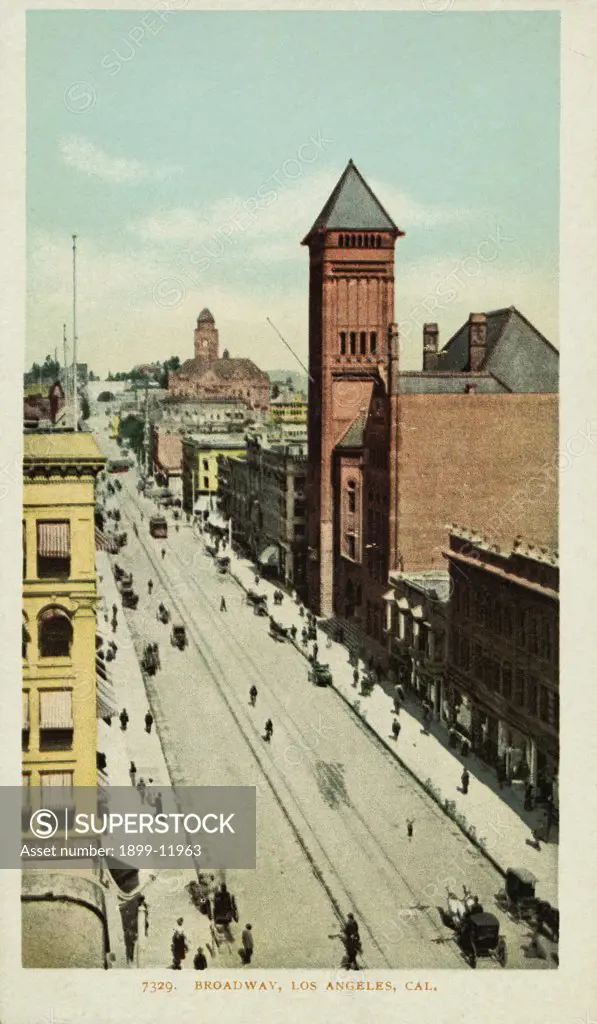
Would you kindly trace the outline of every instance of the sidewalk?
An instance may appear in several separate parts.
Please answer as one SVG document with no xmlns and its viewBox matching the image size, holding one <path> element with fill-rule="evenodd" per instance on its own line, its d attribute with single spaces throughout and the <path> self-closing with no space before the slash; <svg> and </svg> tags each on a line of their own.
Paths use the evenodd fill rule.
<svg viewBox="0 0 597 1024">
<path fill-rule="evenodd" d="M 167 788 L 171 784 L 161 745 L 156 720 L 149 735 L 145 729 L 144 717 L 150 705 L 131 633 L 114 578 L 110 558 L 104 551 L 96 552 L 99 591 L 104 601 L 98 612 L 98 632 L 104 636 L 104 648 L 112 638 L 118 647 L 115 660 L 105 664 L 113 682 L 117 711 L 109 726 L 102 720 L 98 720 L 98 749 L 107 755 L 107 775 L 109 786 L 130 787 L 129 767 L 132 760 L 138 769 L 136 779 L 153 780 L 152 788 Z M 149 910 L 149 930 L 147 938 L 142 931 L 131 967 L 156 966 L 168 967 L 171 959 L 170 950 L 171 936 L 178 916 L 190 917 L 195 912 L 183 887 L 190 878 L 183 878 L 181 871 L 140 871 L 139 886 L 143 890 Z M 112 879 L 105 895 L 108 908 L 110 934 L 113 947 L 115 936 L 124 950 L 120 908 L 126 904 L 126 897 Z M 104 622 L 103 607 L 107 607 L 111 621 L 113 603 L 118 606 L 117 629 L 113 634 L 110 622 Z M 123 708 L 127 709 L 129 720 L 126 731 L 122 731 L 118 717 Z M 120 955 L 114 967 L 127 967 L 125 957 Z M 124 566 L 129 561 L 124 552 L 118 559 Z"/>
<path fill-rule="evenodd" d="M 532 844 L 532 828 L 543 823 L 543 811 L 523 812 L 520 797 L 511 790 L 499 790 L 497 780 L 490 768 L 471 755 L 464 759 L 447 747 L 447 733 L 439 723 L 432 723 L 429 734 L 424 734 L 419 705 L 407 695 L 399 716 L 401 730 L 397 742 L 392 738 L 393 697 L 390 683 L 376 685 L 369 696 L 363 696 L 353 682 L 354 665 L 350 663 L 348 648 L 328 639 L 318 622 L 318 661 L 328 664 L 333 675 L 333 687 L 385 746 L 481 850 L 503 875 L 509 867 L 529 869 L 537 878 L 537 895 L 557 906 L 557 829 L 553 829 L 550 844 L 542 843 L 539 851 Z M 303 646 L 300 635 L 307 619 L 299 614 L 299 606 L 285 593 L 282 605 L 274 606 L 273 591 L 282 588 L 278 582 L 262 579 L 256 586 L 254 563 L 232 552 L 228 545 L 222 553 L 231 557 L 230 574 L 245 591 L 251 589 L 268 595 L 268 611 L 282 626 L 297 626 L 295 645 L 305 658 L 312 653 L 313 643 Z M 470 774 L 470 785 L 466 796 L 461 791 L 461 776 L 465 764 Z M 200 538 L 204 544 L 209 540 L 206 534 Z M 359 667 L 362 676 L 362 662 Z"/>
</svg>

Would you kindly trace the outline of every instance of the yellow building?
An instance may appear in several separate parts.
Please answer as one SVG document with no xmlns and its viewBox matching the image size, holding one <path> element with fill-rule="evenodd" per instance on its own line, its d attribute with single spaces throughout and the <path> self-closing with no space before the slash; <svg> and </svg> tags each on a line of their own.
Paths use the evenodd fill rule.
<svg viewBox="0 0 597 1024">
<path fill-rule="evenodd" d="M 183 508 L 190 513 L 194 509 L 197 499 L 202 496 L 215 496 L 219 490 L 218 471 L 218 456 L 243 456 L 246 450 L 246 438 L 242 435 L 220 434 L 222 435 L 198 435 L 194 437 L 183 437 L 182 476 L 183 498 Z"/>
<path fill-rule="evenodd" d="M 95 510 L 94 481 L 106 462 L 90 433 L 59 432 L 25 434 L 23 471 L 24 483 L 23 514 L 23 682 L 23 785 L 93 786 L 97 784 L 96 749 L 97 720 L 96 707 L 96 617 Z"/>
<path fill-rule="evenodd" d="M 306 423 L 308 406 L 306 401 L 301 395 L 297 395 L 290 398 L 282 398 L 272 399 L 270 403 L 270 419 L 272 423 Z"/>
</svg>

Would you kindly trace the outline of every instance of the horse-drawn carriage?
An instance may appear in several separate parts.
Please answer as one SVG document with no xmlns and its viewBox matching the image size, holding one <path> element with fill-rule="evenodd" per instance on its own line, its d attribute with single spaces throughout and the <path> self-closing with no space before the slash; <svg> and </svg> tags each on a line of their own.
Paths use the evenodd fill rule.
<svg viewBox="0 0 597 1024">
<path fill-rule="evenodd" d="M 267 595 L 259 593 L 253 590 L 249 590 L 247 593 L 247 602 L 253 606 L 254 612 L 256 615 L 267 616 L 268 612 L 267 605 Z"/>
<path fill-rule="evenodd" d="M 181 624 L 174 624 L 171 633 L 171 645 L 177 647 L 181 650 L 184 650 L 187 645 L 186 627 Z"/>
<path fill-rule="evenodd" d="M 448 911 L 444 913 L 444 919 L 453 928 L 456 941 L 472 969 L 476 967 L 479 958 L 490 958 L 505 967 L 507 960 L 507 951 L 505 939 L 499 932 L 499 922 L 495 915 L 485 912 L 477 899 L 465 887 L 463 898 L 459 898 L 452 892 L 448 892 Z"/>
<path fill-rule="evenodd" d="M 314 661 L 308 675 L 309 681 L 318 686 L 324 687 L 332 684 L 333 680 L 333 677 L 328 664 L 324 664 Z"/>
<path fill-rule="evenodd" d="M 143 669 L 147 675 L 154 676 L 160 665 L 158 649 L 156 644 L 147 644 L 144 649 L 144 652 L 141 664 Z"/>
<path fill-rule="evenodd" d="M 270 635 L 276 640 L 282 642 L 286 641 L 289 636 L 289 629 L 278 622 L 270 614 L 270 624 L 269 622 Z"/>
<path fill-rule="evenodd" d="M 164 624 L 168 624 L 170 620 L 170 614 L 168 610 L 164 604 L 160 603 L 157 611 L 156 616 L 159 621 Z"/>
<path fill-rule="evenodd" d="M 130 609 L 136 609 L 139 601 L 139 595 L 133 590 L 132 586 L 122 586 L 121 593 L 121 598 L 123 606 Z"/>
<path fill-rule="evenodd" d="M 537 879 L 531 872 L 523 868 L 516 869 L 510 868 L 506 871 L 505 889 L 497 895 L 497 901 L 511 916 L 516 921 L 523 920 L 532 924 L 540 931 L 549 931 L 554 942 L 559 942 L 559 910 L 551 905 L 548 901 L 540 900 L 536 895 L 535 890 Z"/>
</svg>

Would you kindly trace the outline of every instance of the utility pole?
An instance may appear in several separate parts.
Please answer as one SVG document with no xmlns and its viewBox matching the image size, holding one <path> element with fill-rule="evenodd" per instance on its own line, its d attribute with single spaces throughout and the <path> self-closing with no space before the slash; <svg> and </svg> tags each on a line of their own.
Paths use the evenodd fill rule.
<svg viewBox="0 0 597 1024">
<path fill-rule="evenodd" d="M 144 436 L 143 440 L 144 448 L 144 452 L 145 474 L 148 479 L 150 475 L 150 431 L 149 418 L 148 395 L 148 383 L 146 383 L 145 392 L 144 430 Z"/>
<path fill-rule="evenodd" d="M 72 248 L 73 254 L 73 380 L 72 384 L 73 388 L 73 429 L 78 431 L 78 384 L 77 361 L 77 340 L 76 317 L 76 240 L 77 236 L 73 234 L 72 238 L 73 244 Z"/>
<path fill-rule="evenodd" d="M 64 322 L 63 327 L 63 354 L 64 376 L 64 389 L 66 410 L 70 410 L 70 396 L 68 375 L 67 356 L 67 350 L 66 325 Z"/>
</svg>

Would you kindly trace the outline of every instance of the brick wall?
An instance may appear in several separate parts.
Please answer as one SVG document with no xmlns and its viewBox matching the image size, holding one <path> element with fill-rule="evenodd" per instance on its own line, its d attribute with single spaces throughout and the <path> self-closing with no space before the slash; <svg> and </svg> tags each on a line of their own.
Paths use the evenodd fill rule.
<svg viewBox="0 0 597 1024">
<path fill-rule="evenodd" d="M 499 542 L 511 542 L 518 533 L 531 541 L 557 548 L 557 505 L 558 398 L 554 395 L 534 394 L 506 395 L 459 394 L 455 395 L 406 395 L 398 400 L 397 513 L 398 546 L 405 572 L 445 566 L 440 552 L 447 540 L 446 524 L 454 522 L 471 527 L 481 524 L 484 532 Z"/>
</svg>

